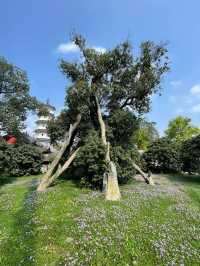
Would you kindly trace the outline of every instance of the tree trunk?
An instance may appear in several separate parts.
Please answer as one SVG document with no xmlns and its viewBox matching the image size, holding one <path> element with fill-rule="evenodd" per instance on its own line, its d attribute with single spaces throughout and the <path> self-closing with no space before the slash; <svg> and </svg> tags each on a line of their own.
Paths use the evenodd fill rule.
<svg viewBox="0 0 200 266">
<path fill-rule="evenodd" d="M 97 97 L 95 98 L 96 102 L 97 110 L 98 119 L 101 131 L 101 135 L 102 143 L 106 146 L 107 146 L 106 133 L 106 129 L 105 124 L 103 120 L 103 117 L 102 116 L 100 107 Z"/>
<path fill-rule="evenodd" d="M 102 116 L 99 103 L 97 97 L 95 97 L 96 104 L 97 110 L 98 119 L 100 127 L 101 132 L 101 136 L 102 142 L 105 146 L 106 148 L 106 153 L 105 157 L 106 161 L 108 164 L 109 169 L 107 173 L 104 173 L 103 180 L 103 190 L 105 193 L 106 199 L 109 200 L 118 200 L 122 197 L 121 196 L 118 183 L 117 172 L 115 163 L 111 161 L 110 156 L 110 145 L 106 138 L 106 127 L 104 122 Z"/>
<path fill-rule="evenodd" d="M 82 115 L 78 114 L 75 122 L 72 126 L 71 124 L 69 130 L 66 134 L 64 140 L 64 142 L 60 150 L 57 154 L 55 158 L 49 167 L 48 171 L 46 172 L 41 181 L 37 189 L 37 191 L 44 191 L 48 186 L 49 180 L 54 172 L 59 163 L 60 160 L 67 148 L 70 144 L 73 136 L 81 120 L 81 116 Z"/>
<path fill-rule="evenodd" d="M 149 176 L 146 175 L 141 169 L 138 165 L 133 162 L 132 161 L 133 166 L 141 175 L 144 179 L 144 180 L 147 184 L 154 185 L 153 179 L 152 179 L 151 175 Z"/>
</svg>

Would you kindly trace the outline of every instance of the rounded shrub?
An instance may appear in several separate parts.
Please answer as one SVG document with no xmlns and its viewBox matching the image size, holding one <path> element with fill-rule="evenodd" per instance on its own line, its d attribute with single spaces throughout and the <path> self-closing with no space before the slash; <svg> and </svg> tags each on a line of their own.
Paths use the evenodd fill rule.
<svg viewBox="0 0 200 266">
<path fill-rule="evenodd" d="M 40 151 L 39 148 L 30 144 L 16 145 L 9 145 L 2 141 L 0 143 L 0 172 L 1 174 L 5 174 L 11 176 L 15 176 L 32 175 L 40 173 L 41 166 L 42 160 L 42 156 Z"/>
<path fill-rule="evenodd" d="M 140 159 L 140 157 L 139 153 L 135 150 L 126 150 L 124 149 L 120 146 L 116 146 L 112 148 L 111 153 L 111 157 L 112 159 L 115 163 L 117 168 L 118 180 L 120 184 L 126 184 L 129 180 L 133 178 L 136 173 L 135 169 L 133 166 L 132 162 L 139 163 Z"/>
<path fill-rule="evenodd" d="M 179 154 L 179 150 L 166 139 L 162 138 L 157 140 L 150 145 L 148 149 L 143 155 L 143 157 L 147 170 L 149 170 L 156 173 L 168 173 L 179 172 L 181 169 L 181 163 Z"/>
<path fill-rule="evenodd" d="M 200 135 L 197 136 L 192 138 L 186 141 L 182 144 L 180 151 L 180 158 L 182 162 L 182 169 L 184 172 L 195 173 L 199 173 L 200 175 Z"/>
<path fill-rule="evenodd" d="M 84 143 L 77 155 L 77 156 L 67 174 L 67 176 L 75 180 L 78 180 L 82 186 L 100 189 L 102 188 L 103 178 L 104 173 L 107 171 L 108 167 L 105 157 L 106 150 L 99 136 L 97 131 L 92 130 L 84 140 Z M 132 159 L 135 163 L 139 161 L 139 152 L 132 150 L 126 150 L 119 146 L 111 147 L 111 159 L 115 162 L 117 169 L 118 179 L 119 183 L 124 184 L 128 182 L 135 174 L 135 170 L 132 164 Z"/>
<path fill-rule="evenodd" d="M 76 159 L 74 161 L 71 169 L 70 174 L 73 178 L 79 180 L 82 186 L 85 186 L 95 188 L 101 188 L 102 184 L 102 179 L 103 175 L 106 170 L 107 167 L 105 159 L 105 148 L 102 143 L 101 140 L 96 131 L 92 130 L 84 140 L 84 143 L 77 155 Z"/>
</svg>

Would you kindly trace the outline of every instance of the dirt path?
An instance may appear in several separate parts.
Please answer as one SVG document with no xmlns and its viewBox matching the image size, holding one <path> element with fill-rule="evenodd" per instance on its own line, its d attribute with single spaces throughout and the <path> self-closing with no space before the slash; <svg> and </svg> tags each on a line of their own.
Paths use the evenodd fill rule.
<svg viewBox="0 0 200 266">
<path fill-rule="evenodd" d="M 172 183 L 167 177 L 167 176 L 159 174 L 152 174 L 152 177 L 155 183 L 155 184 L 160 185 L 172 185 Z M 134 178 L 135 180 L 144 182 L 144 180 L 140 174 L 137 174 Z"/>
</svg>

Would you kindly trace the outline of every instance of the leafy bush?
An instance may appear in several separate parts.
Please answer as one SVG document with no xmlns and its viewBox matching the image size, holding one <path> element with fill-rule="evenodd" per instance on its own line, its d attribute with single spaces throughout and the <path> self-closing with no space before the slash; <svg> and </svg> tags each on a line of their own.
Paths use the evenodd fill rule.
<svg viewBox="0 0 200 266">
<path fill-rule="evenodd" d="M 2 141 L 0 143 L 0 172 L 1 174 L 5 174 L 11 176 L 19 176 L 36 174 L 40 173 L 40 171 L 42 160 L 41 154 L 38 148 L 32 145 L 28 144 L 20 145 L 21 146 L 15 145 L 8 145 L 6 142 Z"/>
<path fill-rule="evenodd" d="M 146 166 L 147 169 L 153 172 L 160 173 L 158 172 L 168 173 L 173 172 L 177 172 L 181 170 L 181 163 L 179 155 L 179 150 L 174 147 L 167 139 L 163 138 L 160 139 L 154 142 L 149 146 L 148 151 L 143 154 L 143 158 L 145 162 Z"/>
<path fill-rule="evenodd" d="M 137 164 L 140 160 L 140 156 L 138 152 L 133 150 L 126 150 L 124 149 L 120 146 L 116 146 L 112 148 L 111 155 L 112 159 L 115 163 L 117 168 L 118 178 L 118 180 L 120 184 L 124 184 L 128 182 L 129 180 L 133 178 L 136 173 L 135 169 L 132 164 L 132 161 L 136 162 Z"/>
<path fill-rule="evenodd" d="M 107 166 L 106 167 L 105 156 L 105 148 L 102 144 L 101 140 L 98 135 L 93 129 L 89 134 L 84 140 L 84 144 L 81 148 L 73 164 L 70 174 L 71 175 L 75 178 L 80 180 L 81 181 L 81 185 L 96 188 L 100 188 L 102 185 L 102 178 Z"/>
<path fill-rule="evenodd" d="M 200 173 L 200 135 L 197 136 L 192 138 L 188 140 L 183 143 L 180 152 L 180 156 L 182 163 L 182 169 L 183 171 L 192 173 L 193 172 Z"/>
<path fill-rule="evenodd" d="M 85 140 L 84 139 L 84 144 L 81 148 L 68 174 L 67 175 L 72 177 L 72 178 L 80 181 L 81 185 L 94 188 L 102 188 L 103 176 L 107 168 L 107 164 L 105 160 L 105 148 L 102 144 L 101 140 L 96 131 L 92 130 Z M 124 184 L 128 182 L 135 174 L 135 170 L 132 165 L 131 158 L 137 163 L 139 159 L 139 154 L 133 151 L 124 149 L 120 146 L 111 147 L 111 156 L 112 160 L 116 163 L 117 170 L 119 183 Z"/>
</svg>

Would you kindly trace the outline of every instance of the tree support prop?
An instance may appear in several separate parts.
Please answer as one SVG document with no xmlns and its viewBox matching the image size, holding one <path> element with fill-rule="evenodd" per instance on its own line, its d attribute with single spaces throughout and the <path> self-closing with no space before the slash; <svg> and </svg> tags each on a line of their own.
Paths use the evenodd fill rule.
<svg viewBox="0 0 200 266">
<path fill-rule="evenodd" d="M 132 163 L 133 167 L 140 173 L 144 180 L 147 184 L 154 185 L 154 182 L 151 176 L 152 175 L 148 176 L 141 170 L 141 169 L 138 165 L 133 162 Z"/>
<path fill-rule="evenodd" d="M 38 192 L 43 191 L 48 187 L 49 180 L 52 176 L 59 163 L 59 162 L 62 157 L 64 153 L 71 143 L 72 139 L 77 128 L 81 120 L 81 116 L 82 115 L 78 114 L 75 122 L 72 126 L 71 124 L 69 130 L 66 134 L 64 140 L 64 142 L 60 150 L 57 154 L 55 158 L 49 167 L 48 171 L 46 172 L 41 181 L 37 189 Z"/>
<path fill-rule="evenodd" d="M 121 196 L 121 194 L 119 188 L 117 175 L 116 164 L 115 166 L 114 162 L 110 161 L 109 166 L 110 170 L 108 174 L 107 191 L 106 189 L 105 196 L 106 200 L 115 201 L 120 200 Z"/>
<path fill-rule="evenodd" d="M 72 153 L 71 154 L 67 160 L 64 164 L 65 165 L 61 166 L 60 163 L 56 172 L 55 172 L 53 176 L 49 178 L 45 184 L 45 186 L 46 188 L 52 185 L 56 179 L 64 173 L 73 161 L 75 158 L 80 148 L 77 149 Z M 41 190 L 39 191 L 43 191 L 45 190 Z"/>
</svg>

